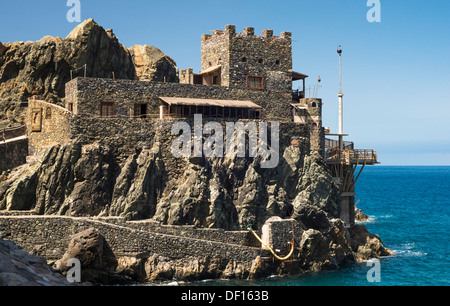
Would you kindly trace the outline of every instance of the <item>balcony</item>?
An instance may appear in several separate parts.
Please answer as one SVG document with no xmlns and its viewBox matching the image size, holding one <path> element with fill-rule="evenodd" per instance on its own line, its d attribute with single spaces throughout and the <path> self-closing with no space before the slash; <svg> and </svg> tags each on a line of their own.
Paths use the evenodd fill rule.
<svg viewBox="0 0 450 306">
<path fill-rule="evenodd" d="M 377 157 L 377 152 L 373 150 L 365 150 L 357 149 L 359 150 L 351 149 L 345 149 L 341 150 L 336 148 L 326 149 L 325 160 L 327 164 L 334 164 L 357 165 L 373 165 L 378 164 Z"/>
<path fill-rule="evenodd" d="M 300 100 L 304 98 L 305 98 L 305 92 L 302 90 L 292 90 L 292 100 L 296 102 L 296 103 L 300 103 Z"/>
</svg>

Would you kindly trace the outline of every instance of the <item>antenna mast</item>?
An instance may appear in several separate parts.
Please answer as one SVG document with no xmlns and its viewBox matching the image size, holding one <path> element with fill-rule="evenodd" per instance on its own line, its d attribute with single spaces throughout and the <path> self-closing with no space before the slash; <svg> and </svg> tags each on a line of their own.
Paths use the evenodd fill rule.
<svg viewBox="0 0 450 306">
<path fill-rule="evenodd" d="M 341 150 L 344 149 L 343 140 L 344 131 L 343 130 L 343 96 L 344 96 L 342 92 L 342 50 L 340 44 L 337 51 L 339 55 L 339 70 L 340 90 L 338 95 L 339 103 L 339 147 Z"/>
</svg>

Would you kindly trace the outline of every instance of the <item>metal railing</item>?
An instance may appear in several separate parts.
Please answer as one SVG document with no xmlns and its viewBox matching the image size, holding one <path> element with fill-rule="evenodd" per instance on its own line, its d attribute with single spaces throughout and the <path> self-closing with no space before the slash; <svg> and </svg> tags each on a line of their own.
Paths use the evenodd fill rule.
<svg viewBox="0 0 450 306">
<path fill-rule="evenodd" d="M 328 149 L 335 149 L 333 148 L 339 149 L 339 141 L 337 140 L 325 138 L 325 148 Z M 354 142 L 344 141 L 344 145 L 343 148 L 353 150 L 354 148 Z"/>
<path fill-rule="evenodd" d="M 301 99 L 305 98 L 305 92 L 302 90 L 292 90 L 292 100 L 295 101 L 300 102 Z"/>
<path fill-rule="evenodd" d="M 326 162 L 333 162 L 349 164 L 373 164 L 377 163 L 377 152 L 373 150 L 363 149 L 346 149 L 342 150 L 334 148 L 326 152 Z"/>
<path fill-rule="evenodd" d="M 10 128 L 5 128 L 0 130 L 0 142 L 4 142 L 7 140 L 15 138 L 26 135 L 27 129 L 26 125 L 21 125 L 23 126 L 19 126 Z"/>
</svg>

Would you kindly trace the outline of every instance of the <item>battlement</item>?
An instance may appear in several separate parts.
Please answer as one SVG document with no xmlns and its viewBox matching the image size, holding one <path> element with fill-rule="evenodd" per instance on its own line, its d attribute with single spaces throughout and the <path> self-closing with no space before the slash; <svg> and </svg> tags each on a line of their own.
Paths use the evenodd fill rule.
<svg viewBox="0 0 450 306">
<path fill-rule="evenodd" d="M 292 32 L 281 32 L 280 36 L 275 36 L 273 29 L 264 29 L 261 35 L 255 35 L 255 27 L 245 27 L 242 33 L 237 33 L 235 25 L 226 25 L 224 29 L 215 30 L 210 34 L 202 35 L 201 47 L 202 51 L 202 62 L 201 71 L 198 75 L 183 79 L 183 81 L 198 84 L 217 86 L 228 86 L 237 88 L 248 89 L 282 91 L 292 91 Z"/>
<path fill-rule="evenodd" d="M 291 32 L 281 32 L 280 36 L 274 36 L 274 31 L 270 29 L 266 29 L 262 31 L 262 35 L 255 35 L 255 28 L 251 27 L 245 27 L 242 33 L 236 33 L 236 25 L 226 25 L 225 30 L 214 30 L 212 34 L 206 34 L 202 35 L 202 42 L 204 42 L 225 36 L 230 37 L 242 37 L 263 38 L 280 39 L 287 40 L 291 40 L 292 34 Z"/>
</svg>

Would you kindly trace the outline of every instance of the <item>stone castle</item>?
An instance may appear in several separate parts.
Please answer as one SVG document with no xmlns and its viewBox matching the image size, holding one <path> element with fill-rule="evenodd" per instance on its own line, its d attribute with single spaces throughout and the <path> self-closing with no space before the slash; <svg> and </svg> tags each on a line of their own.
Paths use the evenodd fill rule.
<svg viewBox="0 0 450 306">
<path fill-rule="evenodd" d="M 195 74 L 192 69 L 180 71 L 180 82 L 155 82 L 78 77 L 66 84 L 65 109 L 46 102 L 34 99 L 30 100 L 28 116 L 30 145 L 36 149 L 56 142 L 63 143 L 79 136 L 105 134 L 105 120 L 123 119 L 134 120 L 137 124 L 145 125 L 144 121 L 150 122 L 169 121 L 192 118 L 196 114 L 202 114 L 205 119 L 222 121 L 255 120 L 276 120 L 284 124 L 294 123 L 307 126 L 310 132 L 307 137 L 313 139 L 315 149 L 323 152 L 325 143 L 322 125 L 322 99 L 305 97 L 305 80 L 309 76 L 292 70 L 292 44 L 290 32 L 282 32 L 280 36 L 274 36 L 272 30 L 264 30 L 262 36 L 255 35 L 253 28 L 245 28 L 243 33 L 236 33 L 234 25 L 226 25 L 225 32 L 218 30 L 212 35 L 203 34 L 201 51 L 202 72 Z M 293 82 L 302 80 L 303 90 L 293 90 Z M 109 135 L 119 135 L 120 131 L 110 130 Z"/>
<path fill-rule="evenodd" d="M 179 70 L 179 77 L 155 81 L 83 77 L 74 78 L 65 84 L 64 108 L 34 96 L 29 100 L 26 118 L 27 140 L 31 152 L 40 152 L 39 162 L 25 167 L 0 186 L 0 236 L 22 244 L 30 251 L 37 244 L 42 246 L 41 254 L 48 257 L 61 258 L 72 234 L 94 227 L 104 236 L 110 258 L 117 257 L 114 269 L 132 257 L 138 259 L 140 271 L 152 263 L 159 267 L 161 262 L 172 262 L 170 277 L 162 272 L 162 280 L 184 272 L 184 264 L 194 268 L 199 259 L 209 272 L 195 272 L 195 279 L 222 277 L 248 278 L 276 273 L 284 274 L 333 268 L 345 263 L 359 260 L 359 246 L 367 244 L 366 233 L 355 224 L 354 204 L 356 180 L 354 176 L 357 165 L 376 164 L 376 153 L 353 149 L 353 143 L 341 143 L 326 138 L 333 136 L 322 125 L 322 99 L 306 96 L 306 80 L 309 76 L 292 70 L 292 34 L 286 31 L 275 37 L 273 30 L 264 30 L 261 36 L 255 34 L 254 28 L 246 28 L 238 34 L 234 25 L 226 25 L 224 31 L 217 30 L 201 37 L 201 71 L 195 74 L 193 69 Z M 259 169 L 259 158 L 175 158 L 169 151 L 175 136 L 170 132 L 174 122 L 185 121 L 192 124 L 195 114 L 201 114 L 205 121 L 226 122 L 280 122 L 280 164 L 274 169 Z M 292 240 L 293 258 L 288 266 L 281 262 L 274 265 L 271 255 L 258 243 L 247 229 L 251 228 L 261 235 L 266 224 L 271 228 L 263 239 L 283 254 L 289 251 L 286 242 Z M 153 269 L 144 279 L 161 278 Z M 298 80 L 300 89 L 292 90 Z"/>
<path fill-rule="evenodd" d="M 272 30 L 264 30 L 261 36 L 255 34 L 254 28 L 248 27 L 238 34 L 234 25 L 225 25 L 225 31 L 215 30 L 212 35 L 204 34 L 201 38 L 201 72 L 195 74 L 191 68 L 179 72 L 179 82 L 166 82 L 80 77 L 73 79 L 66 84 L 65 108 L 36 99 L 30 99 L 27 118 L 28 126 L 28 136 L 31 148 L 37 150 L 56 143 L 63 144 L 79 138 L 86 144 L 98 140 L 107 141 L 115 147 L 119 162 L 125 160 L 136 147 L 143 143 L 150 147 L 156 139 L 169 140 L 170 124 L 180 119 L 191 120 L 195 114 L 200 114 L 207 120 L 219 121 L 223 124 L 230 121 L 278 121 L 284 132 L 281 150 L 293 144 L 299 145 L 298 139 L 323 157 L 345 197 L 345 220 L 350 224 L 354 224 L 354 175 L 357 165 L 377 164 L 377 155 L 371 150 L 354 150 L 354 144 L 327 139 L 326 135 L 334 136 L 324 129 L 322 123 L 322 99 L 306 97 L 306 79 L 310 76 L 292 70 L 292 32 L 282 32 L 280 36 L 275 36 Z M 301 81 L 300 89 L 292 90 L 295 81 Z"/>
</svg>

